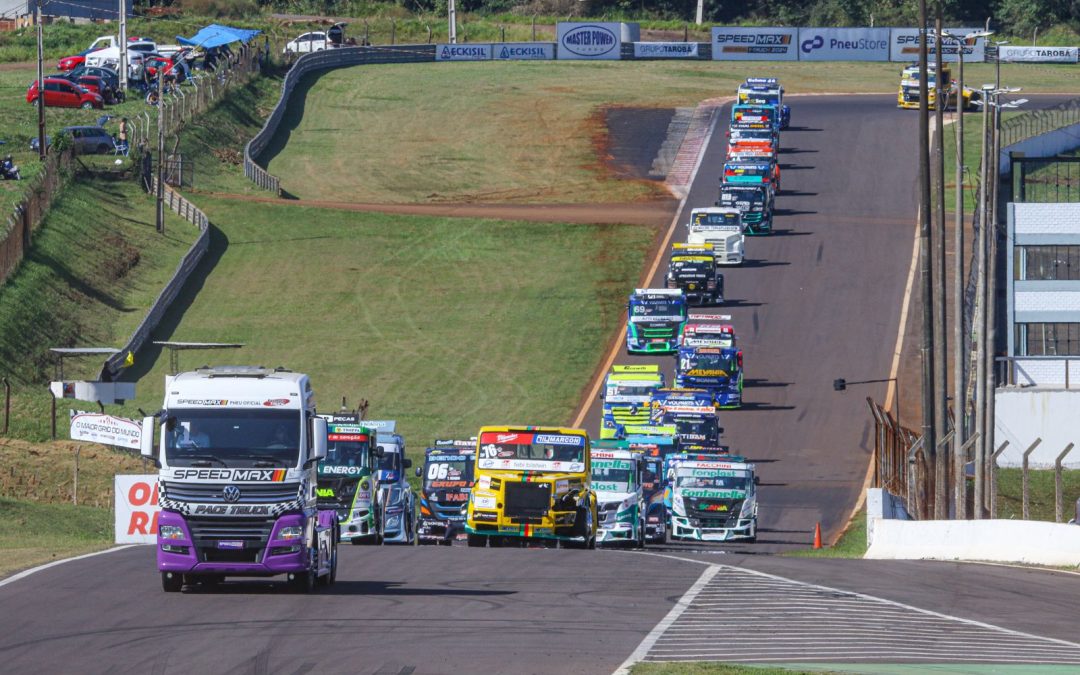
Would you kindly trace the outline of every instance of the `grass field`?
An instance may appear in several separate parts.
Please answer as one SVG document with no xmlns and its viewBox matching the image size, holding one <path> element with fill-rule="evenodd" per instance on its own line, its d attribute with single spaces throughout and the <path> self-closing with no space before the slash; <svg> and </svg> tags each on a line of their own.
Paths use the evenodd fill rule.
<svg viewBox="0 0 1080 675">
<path fill-rule="evenodd" d="M 692 106 L 709 97 L 730 96 L 748 73 L 779 77 L 792 94 L 842 91 L 894 93 L 898 84 L 898 66 L 889 63 L 757 64 L 698 62 L 543 62 L 360 66 L 312 76 L 297 90 L 301 94 L 286 119 L 278 145 L 266 150 L 270 171 L 282 177 L 285 190 L 303 199 L 377 202 L 497 201 L 502 202 L 628 202 L 657 195 L 656 184 L 613 179 L 597 168 L 597 148 L 605 133 L 595 114 L 602 106 Z M 1031 81 L 1028 91 L 1053 91 L 1077 87 L 1076 71 L 1048 66 L 1003 66 L 1003 79 Z M 991 67 L 981 64 L 970 67 L 972 78 L 988 76 Z M 797 97 L 790 102 L 797 112 Z"/>
<path fill-rule="evenodd" d="M 19 570 L 60 559 L 110 547 L 113 540 L 113 517 L 111 509 L 67 504 L 46 504 L 0 497 L 0 578 Z"/>
<path fill-rule="evenodd" d="M 862 558 L 867 549 L 866 529 L 867 525 L 865 508 L 862 508 L 854 517 L 844 532 L 834 546 L 827 546 L 816 550 L 811 548 L 793 551 L 785 555 L 794 557 L 833 558 Z"/>
</svg>

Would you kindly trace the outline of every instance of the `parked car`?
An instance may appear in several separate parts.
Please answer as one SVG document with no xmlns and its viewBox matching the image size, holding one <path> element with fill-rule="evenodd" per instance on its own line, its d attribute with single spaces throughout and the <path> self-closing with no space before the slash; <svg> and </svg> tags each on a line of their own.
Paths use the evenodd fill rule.
<svg viewBox="0 0 1080 675">
<path fill-rule="evenodd" d="M 71 137 L 73 146 L 78 154 L 107 154 L 113 152 L 115 148 L 113 136 L 101 126 L 86 125 L 88 126 L 71 126 L 63 128 L 60 133 Z M 32 137 L 30 141 L 31 150 L 38 151 L 38 137 Z M 46 147 L 51 146 L 52 136 L 46 136 Z"/>
<path fill-rule="evenodd" d="M 75 83 L 92 92 L 101 95 L 105 103 L 110 105 L 116 103 L 116 92 L 104 79 L 98 76 L 84 75 L 76 78 Z"/>
<path fill-rule="evenodd" d="M 77 67 L 65 74 L 56 76 L 75 81 L 73 78 L 77 78 L 86 75 L 101 77 L 111 87 L 119 93 L 120 87 L 119 73 L 115 70 L 109 68 L 83 65 Z"/>
<path fill-rule="evenodd" d="M 337 23 L 326 31 L 315 31 L 303 34 L 286 44 L 282 53 L 309 53 L 342 46 L 344 39 L 344 29 L 347 23 Z"/>
<path fill-rule="evenodd" d="M 62 58 L 58 61 L 57 68 L 60 71 L 69 71 L 84 64 L 85 60 L 85 54 L 79 54 Z"/>
<path fill-rule="evenodd" d="M 44 78 L 44 105 L 51 107 L 68 107 L 90 109 L 104 107 L 104 101 L 101 95 L 92 92 L 67 79 L 56 77 Z M 35 79 L 28 88 L 26 98 L 27 102 L 34 103 L 39 97 L 39 83 Z"/>
</svg>

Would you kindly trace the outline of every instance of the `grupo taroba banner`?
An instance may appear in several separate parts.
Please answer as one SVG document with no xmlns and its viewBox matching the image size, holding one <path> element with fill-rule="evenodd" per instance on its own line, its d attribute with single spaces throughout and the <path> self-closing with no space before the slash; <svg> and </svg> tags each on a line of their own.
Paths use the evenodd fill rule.
<svg viewBox="0 0 1080 675">
<path fill-rule="evenodd" d="M 521 43 L 492 43 L 492 56 L 494 60 L 551 60 L 555 58 L 555 43 L 535 42 L 525 42 Z"/>
<path fill-rule="evenodd" d="M 913 62 L 919 59 L 919 28 L 892 28 L 890 35 L 890 61 Z M 942 52 L 943 62 L 958 62 L 958 53 L 962 49 L 964 62 L 985 62 L 985 38 L 981 37 L 960 41 L 949 38 L 943 39 Z M 932 29 L 927 33 L 928 57 L 932 63 L 936 58 L 937 41 Z M 945 32 L 953 35 L 962 36 L 977 32 L 981 28 L 946 28 Z"/>
<path fill-rule="evenodd" d="M 634 23 L 594 22 L 558 22 L 557 27 L 557 59 L 562 60 L 617 60 L 621 58 L 621 47 L 623 42 L 636 42 L 640 35 L 640 26 Z"/>
<path fill-rule="evenodd" d="M 139 450 L 142 432 L 141 422 L 135 420 L 98 413 L 70 410 L 70 438 L 73 440 L 90 442 L 130 449 Z"/>
<path fill-rule="evenodd" d="M 775 60 L 794 61 L 798 59 L 798 28 L 774 27 L 712 27 L 712 59 L 717 60 Z"/>
<path fill-rule="evenodd" d="M 492 59 L 492 44 L 467 43 L 465 44 L 436 44 L 436 61 L 480 61 Z"/>
<path fill-rule="evenodd" d="M 1077 63 L 1080 58 L 1080 47 L 1052 47 L 1030 46 L 1000 46 L 998 59 L 1003 62 L 1039 62 L 1062 63 Z"/>
<path fill-rule="evenodd" d="M 799 60 L 808 61 L 889 61 L 889 48 L 890 28 L 799 28 Z"/>
<path fill-rule="evenodd" d="M 699 45 L 695 42 L 634 42 L 634 57 L 639 59 L 658 58 L 699 58 Z"/>
<path fill-rule="evenodd" d="M 114 475 L 114 510 L 115 544 L 152 544 L 156 542 L 159 509 L 158 502 L 158 477 L 155 473 L 147 475 Z"/>
</svg>

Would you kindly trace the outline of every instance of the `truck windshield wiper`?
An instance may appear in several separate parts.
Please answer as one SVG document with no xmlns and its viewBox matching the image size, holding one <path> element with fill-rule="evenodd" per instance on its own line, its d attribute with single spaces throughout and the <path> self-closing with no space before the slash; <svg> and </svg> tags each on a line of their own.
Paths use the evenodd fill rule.
<svg viewBox="0 0 1080 675">
<path fill-rule="evenodd" d="M 190 465 L 194 467 L 203 466 L 210 466 L 210 462 L 216 462 L 222 466 L 227 467 L 227 463 L 218 457 L 207 454 L 197 454 L 193 455 L 187 455 L 182 458 L 184 459 L 191 460 Z"/>
<path fill-rule="evenodd" d="M 264 466 L 289 466 L 289 463 L 285 460 L 278 457 L 267 455 L 245 455 L 244 457 L 248 459 L 255 460 L 255 467 Z"/>
</svg>

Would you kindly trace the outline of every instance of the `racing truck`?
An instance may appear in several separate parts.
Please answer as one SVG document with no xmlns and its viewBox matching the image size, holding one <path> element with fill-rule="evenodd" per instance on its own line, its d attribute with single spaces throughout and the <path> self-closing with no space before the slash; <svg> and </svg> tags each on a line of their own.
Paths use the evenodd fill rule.
<svg viewBox="0 0 1080 675">
<path fill-rule="evenodd" d="M 596 547 L 598 518 L 596 496 L 590 487 L 591 475 L 590 444 L 586 431 L 571 428 L 488 426 L 481 428 L 478 438 L 474 486 L 468 504 L 466 527 L 468 545 L 475 547 L 525 539 L 545 540 L 590 549 Z"/>
<path fill-rule="evenodd" d="M 596 495 L 598 506 L 598 526 L 597 539 L 600 544 L 628 543 L 642 549 L 646 540 L 646 504 L 642 486 L 643 458 L 642 453 L 620 448 L 599 449 L 594 445 L 591 450 L 591 488 Z"/>
<path fill-rule="evenodd" d="M 898 107 L 908 109 L 919 109 L 919 64 L 912 64 L 903 68 L 898 95 Z M 957 84 L 951 77 L 951 71 L 949 65 L 944 65 L 942 71 L 941 82 L 945 83 L 942 88 L 947 91 L 946 108 L 950 107 L 956 108 Z M 931 111 L 936 108 L 938 88 L 938 79 L 935 64 L 928 64 L 927 101 L 928 107 Z M 980 91 L 964 87 L 961 97 L 963 110 L 971 110 L 974 106 L 974 102 L 982 97 Z"/>
<path fill-rule="evenodd" d="M 638 288 L 629 296 L 626 348 L 628 354 L 675 354 L 687 312 L 687 301 L 680 289 L 664 289 Z"/>
<path fill-rule="evenodd" d="M 645 536 L 647 543 L 665 543 L 667 533 L 667 515 L 664 501 L 665 481 L 664 463 L 666 458 L 678 450 L 675 434 L 676 430 L 673 425 L 653 427 L 642 427 L 635 430 L 646 433 L 634 433 L 621 440 L 597 441 L 593 446 L 601 449 L 628 450 L 642 453 L 642 493 L 645 506 L 646 521 Z"/>
<path fill-rule="evenodd" d="M 775 148 L 771 144 L 767 144 L 751 142 L 741 142 L 733 145 L 729 145 L 725 161 L 730 162 L 773 162 L 777 161 Z"/>
<path fill-rule="evenodd" d="M 163 406 L 157 415 L 143 418 L 139 452 L 158 466 L 159 512 L 156 558 L 164 592 L 180 592 L 185 584 L 215 584 L 228 577 L 285 575 L 292 590 L 304 592 L 335 582 L 337 567 L 337 515 L 333 509 L 320 508 L 317 501 L 317 465 L 327 454 L 327 421 L 317 416 L 309 376 L 284 369 L 224 365 L 166 376 Z"/>
<path fill-rule="evenodd" d="M 733 348 L 737 347 L 737 338 L 733 326 L 726 322 L 731 320 L 731 315 L 694 314 L 690 313 L 687 322 L 679 347 L 712 347 Z"/>
<path fill-rule="evenodd" d="M 741 265 L 744 261 L 745 238 L 740 210 L 734 208 L 707 207 L 693 209 L 687 224 L 688 231 L 687 244 L 712 244 L 715 262 L 720 265 Z"/>
<path fill-rule="evenodd" d="M 328 443 L 327 456 L 319 463 L 317 493 L 319 507 L 336 511 L 339 528 L 339 541 L 355 544 L 379 542 L 381 530 L 378 518 L 378 510 L 372 507 L 373 483 L 373 467 L 378 463 L 381 450 L 372 442 L 375 432 L 362 424 L 359 413 L 347 414 L 335 413 L 327 423 Z"/>
<path fill-rule="evenodd" d="M 415 496 L 404 471 L 412 466 L 411 460 L 405 456 L 405 442 L 402 436 L 396 433 L 396 420 L 367 420 L 363 423 L 376 431 L 375 441 L 381 452 L 375 474 L 376 508 L 380 511 L 378 519 L 382 529 L 380 539 L 382 543 L 413 543 L 415 535 Z"/>
<path fill-rule="evenodd" d="M 718 411 L 713 393 L 703 389 L 665 388 L 654 392 L 652 402 L 652 424 L 657 425 L 673 425 L 676 430 L 675 434 L 680 451 L 684 451 L 689 447 L 719 447 L 719 440 L 723 430 L 719 425 Z"/>
<path fill-rule="evenodd" d="M 676 387 L 705 389 L 714 395 L 717 406 L 721 408 L 739 408 L 742 403 L 743 375 L 743 354 L 736 348 L 734 327 L 724 322 L 730 320 L 730 316 L 691 315 L 694 319 L 688 319 L 688 328 L 692 328 L 691 332 L 684 331 L 676 359 Z"/>
<path fill-rule="evenodd" d="M 731 124 L 766 124 L 778 132 L 781 128 L 781 122 L 778 108 L 772 105 L 750 104 L 737 104 L 732 106 Z"/>
<path fill-rule="evenodd" d="M 737 90 L 738 104 L 753 104 L 774 106 L 780 110 L 780 130 L 787 129 L 790 124 L 790 107 L 783 103 L 784 90 L 776 78 L 748 78 Z"/>
<path fill-rule="evenodd" d="M 773 188 L 769 185 L 735 184 L 722 184 L 716 206 L 729 209 L 737 209 L 741 215 L 741 220 L 745 233 L 751 235 L 766 235 L 772 232 L 774 196 Z"/>
<path fill-rule="evenodd" d="M 602 395 L 602 420 L 600 432 L 600 439 L 619 438 L 625 436 L 625 427 L 649 423 L 650 415 L 651 391 L 664 386 L 664 377 L 657 364 L 642 364 L 640 365 L 615 365 L 605 379 Z"/>
<path fill-rule="evenodd" d="M 465 538 L 465 510 L 472 484 L 475 461 L 476 439 L 468 440 L 436 440 L 434 446 L 426 449 L 424 466 L 416 468 L 416 475 L 422 478 L 417 536 L 419 544 L 433 543 L 451 545 L 454 540 Z"/>
<path fill-rule="evenodd" d="M 670 536 L 674 539 L 688 539 L 704 541 L 723 541 L 739 540 L 755 542 L 758 512 L 756 488 L 758 482 L 753 464 L 740 457 L 701 455 L 688 455 L 685 459 L 677 456 L 670 459 L 667 465 L 670 484 Z"/>
<path fill-rule="evenodd" d="M 689 305 L 709 305 L 722 304 L 724 300 L 724 278 L 717 265 L 712 244 L 693 244 L 675 243 L 672 247 L 668 271 L 665 284 L 670 288 L 682 290 Z"/>
<path fill-rule="evenodd" d="M 753 160 L 755 161 L 737 161 L 725 162 L 721 179 L 721 187 L 728 185 L 767 185 L 772 187 L 774 193 L 780 191 L 780 178 L 779 165 L 774 161 Z"/>
<path fill-rule="evenodd" d="M 727 133 L 729 149 L 735 146 L 752 143 L 772 146 L 778 152 L 780 148 L 780 132 L 767 123 L 738 122 L 730 125 Z"/>
</svg>

